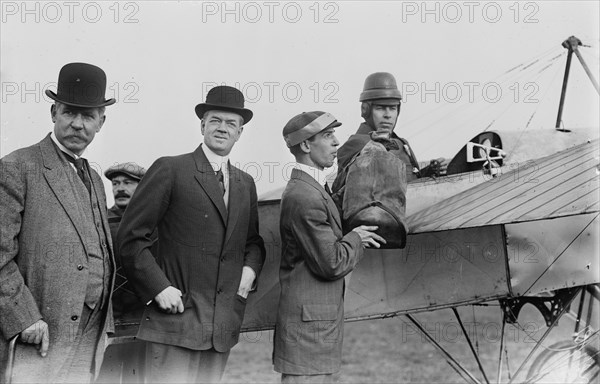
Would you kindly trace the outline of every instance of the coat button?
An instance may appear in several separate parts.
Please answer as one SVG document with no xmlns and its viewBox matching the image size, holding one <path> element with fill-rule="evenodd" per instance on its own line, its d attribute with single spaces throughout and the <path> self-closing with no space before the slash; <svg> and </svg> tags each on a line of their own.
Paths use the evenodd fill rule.
<svg viewBox="0 0 600 384">
<path fill-rule="evenodd" d="M 225 261 L 225 257 L 224 256 L 220 258 L 220 261 L 223 262 Z"/>
<path fill-rule="evenodd" d="M 217 291 L 217 294 L 221 294 L 222 293 L 222 289 L 220 287 Z"/>
<path fill-rule="evenodd" d="M 71 318 L 72 321 L 77 321 L 78 320 L 78 316 L 77 315 L 73 315 Z"/>
<path fill-rule="evenodd" d="M 77 268 L 77 269 L 81 271 L 81 269 L 82 271 L 84 267 L 82 265 L 78 265 Z"/>
</svg>

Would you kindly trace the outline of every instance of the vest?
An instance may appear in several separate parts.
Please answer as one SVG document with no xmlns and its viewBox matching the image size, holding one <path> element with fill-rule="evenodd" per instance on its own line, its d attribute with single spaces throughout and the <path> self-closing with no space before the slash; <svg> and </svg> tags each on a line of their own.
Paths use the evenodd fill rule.
<svg viewBox="0 0 600 384">
<path fill-rule="evenodd" d="M 85 304 L 92 310 L 100 303 L 100 309 L 105 305 L 110 294 L 110 276 L 112 276 L 109 245 L 102 221 L 100 210 L 101 205 L 106 203 L 100 202 L 94 188 L 94 184 L 92 181 L 91 197 L 84 184 L 77 175 L 75 170 L 68 164 L 73 174 L 71 186 L 76 197 L 76 202 L 80 212 L 84 219 L 83 224 L 83 228 L 78 228 L 86 242 L 84 246 L 87 254 L 88 268 L 89 269 L 85 300 Z M 88 166 L 86 170 L 90 181 L 92 180 Z M 55 148 L 60 152 L 59 148 Z"/>
</svg>

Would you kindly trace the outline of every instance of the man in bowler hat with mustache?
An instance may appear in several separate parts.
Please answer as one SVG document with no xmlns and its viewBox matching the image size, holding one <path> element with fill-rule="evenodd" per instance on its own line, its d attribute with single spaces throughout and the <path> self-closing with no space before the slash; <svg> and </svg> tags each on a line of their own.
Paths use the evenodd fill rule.
<svg viewBox="0 0 600 384">
<path fill-rule="evenodd" d="M 251 120 L 253 113 L 244 107 L 244 97 L 238 89 L 219 85 L 208 92 L 206 102 L 197 105 L 195 111 L 201 122 L 203 142 L 194 152 L 177 156 L 160 158 L 148 169 L 126 211 L 118 232 L 122 262 L 130 282 L 146 306 L 137 337 L 148 342 L 146 352 L 146 380 L 150 382 L 214 382 L 220 380 L 231 348 L 237 343 L 248 295 L 254 289 L 265 258 L 264 244 L 259 234 L 256 187 L 251 176 L 232 165 L 229 160 L 231 150 L 243 132 L 243 126 Z M 153 254 L 151 235 L 158 228 L 158 251 Z"/>
<path fill-rule="evenodd" d="M 59 73 L 57 93 L 47 90 L 46 94 L 56 102 L 50 107 L 54 130 L 38 143 L 15 151 L 0 160 L 0 225 L 2 229 L 0 236 L 0 355 L 5 377 L 14 382 L 89 382 L 100 367 L 107 333 L 113 330 L 111 299 L 114 263 L 104 188 L 100 177 L 81 156 L 105 123 L 105 107 L 114 103 L 114 99 L 105 100 L 106 76 L 103 70 L 93 65 L 82 63 L 71 63 L 64 66 Z M 20 340 L 14 351 L 14 365 L 6 366 L 10 340 L 16 337 Z"/>
</svg>

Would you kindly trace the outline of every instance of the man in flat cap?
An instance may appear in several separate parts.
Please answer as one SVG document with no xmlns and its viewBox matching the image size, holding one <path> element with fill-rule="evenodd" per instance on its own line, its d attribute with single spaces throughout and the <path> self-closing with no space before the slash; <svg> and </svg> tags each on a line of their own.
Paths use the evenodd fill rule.
<svg viewBox="0 0 600 384">
<path fill-rule="evenodd" d="M 340 369 L 343 332 L 343 316 L 344 276 L 351 272 L 363 255 L 364 247 L 378 247 L 386 241 L 375 233 L 377 226 L 359 226 L 343 236 L 341 220 L 327 184 L 324 169 L 333 165 L 339 144 L 333 129 L 341 125 L 330 113 L 315 111 L 300 114 L 291 119 L 283 129 L 283 135 L 290 152 L 295 156 L 296 164 L 281 200 L 280 232 L 283 249 L 279 273 L 281 290 L 275 333 L 273 361 L 275 371 L 282 373 L 282 383 L 317 383 L 332 382 Z"/>
<path fill-rule="evenodd" d="M 108 168 L 104 174 L 111 181 L 113 194 L 115 203 L 108 211 L 108 218 L 112 240 L 115 247 L 114 251 L 116 264 L 115 291 L 113 294 L 113 309 L 115 318 L 119 318 L 128 312 L 136 312 L 135 310 L 143 307 L 136 296 L 131 290 L 122 270 L 122 264 L 118 250 L 117 237 L 117 232 L 124 213 L 141 179 L 147 170 L 133 162 L 127 162 L 114 165 Z"/>
<path fill-rule="evenodd" d="M 114 103 L 114 99 L 105 100 L 106 76 L 103 70 L 93 65 L 82 63 L 71 63 L 64 66 L 59 73 L 57 93 L 47 90 L 46 94 L 56 102 L 50 107 L 54 130 L 38 143 L 11 153 L 0 160 L 0 204 L 1 208 L 0 223 L 2 230 L 0 236 L 0 354 L 4 360 L 8 353 L 9 341 L 18 335 L 11 376 L 13 382 L 89 382 L 100 367 L 107 333 L 113 330 L 111 299 L 114 264 L 104 188 L 100 177 L 82 156 L 105 122 L 105 107 Z M 3 361 L 0 366 L 7 368 Z"/>
<path fill-rule="evenodd" d="M 117 325 L 125 323 L 139 323 L 143 314 L 144 306 L 134 292 L 126 278 L 123 270 L 117 242 L 117 232 L 124 213 L 140 181 L 146 172 L 144 168 L 133 162 L 114 164 L 104 172 L 105 177 L 111 181 L 115 204 L 108 211 L 108 220 L 113 243 L 116 266 L 114 290 L 112 296 L 112 301 L 114 318 Z M 133 382 L 138 381 L 145 362 L 145 344 L 139 341 L 132 343 L 112 344 L 106 349 L 104 361 L 97 382 L 101 383 L 116 382 L 120 380 Z"/>
<path fill-rule="evenodd" d="M 252 112 L 244 107 L 244 97 L 238 89 L 219 85 L 208 92 L 206 102 L 197 105 L 195 111 L 201 122 L 203 142 L 194 152 L 177 156 L 160 158 L 148 169 L 128 207 L 118 232 L 123 267 L 137 294 L 147 305 L 137 337 L 147 341 L 146 380 L 153 382 L 214 382 L 220 380 L 231 348 L 237 343 L 249 292 L 254 289 L 265 258 L 264 244 L 259 232 L 256 188 L 251 176 L 230 164 L 229 157 L 231 150 L 242 134 L 243 127 L 252 117 Z M 151 234 L 158 228 L 158 253 L 151 253 Z"/>
<path fill-rule="evenodd" d="M 104 174 L 111 182 L 115 205 L 108 210 L 109 218 L 109 222 L 111 225 L 111 232 L 114 240 L 116 237 L 116 231 L 118 227 L 118 223 L 128 205 L 137 187 L 139 182 L 146 172 L 144 168 L 133 162 L 126 162 L 113 165 L 106 170 Z M 119 220 L 110 220 L 119 218 Z"/>
</svg>

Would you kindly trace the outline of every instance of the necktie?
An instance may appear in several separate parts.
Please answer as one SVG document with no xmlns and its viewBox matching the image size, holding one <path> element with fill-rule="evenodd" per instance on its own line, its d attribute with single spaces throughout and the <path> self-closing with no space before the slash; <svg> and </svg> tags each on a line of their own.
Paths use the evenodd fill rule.
<svg viewBox="0 0 600 384">
<path fill-rule="evenodd" d="M 331 196 L 332 194 L 332 192 L 327 182 L 325 182 L 324 187 L 327 193 Z"/>
<path fill-rule="evenodd" d="M 224 176 L 222 171 L 220 168 L 216 173 L 217 178 L 219 183 L 220 188 L 223 195 L 225 194 Z"/>
<path fill-rule="evenodd" d="M 89 194 L 91 194 L 91 184 L 88 176 L 86 160 L 82 157 L 75 159 L 71 156 L 67 154 L 65 156 L 69 162 L 71 162 L 76 167 L 77 174 L 85 186 Z"/>
</svg>

